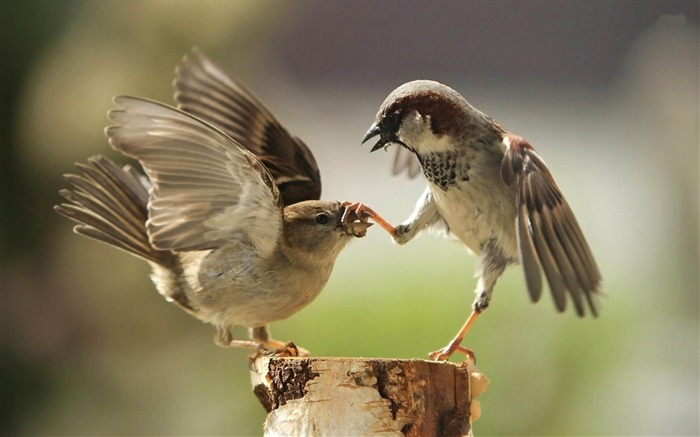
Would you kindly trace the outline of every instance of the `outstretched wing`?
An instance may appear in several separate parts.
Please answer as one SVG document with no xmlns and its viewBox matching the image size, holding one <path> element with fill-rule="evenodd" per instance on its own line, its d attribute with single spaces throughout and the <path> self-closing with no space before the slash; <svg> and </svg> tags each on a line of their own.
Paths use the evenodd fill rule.
<svg viewBox="0 0 700 437">
<path fill-rule="evenodd" d="M 186 251 L 212 249 L 232 240 L 239 240 L 253 245 L 262 256 L 270 254 L 275 248 L 282 225 L 282 205 L 276 186 L 262 163 L 251 153 L 215 127 L 175 108 L 160 103 L 138 98 L 120 96 L 113 100 L 122 108 L 109 111 L 109 117 L 116 124 L 105 129 L 111 147 L 129 156 L 138 159 L 152 182 L 148 210 L 147 232 L 152 245 L 158 249 Z"/>
<path fill-rule="evenodd" d="M 543 161 L 529 143 L 521 138 L 509 134 L 504 137 L 503 141 L 507 148 L 502 163 L 501 172 L 504 182 L 509 186 L 516 184 L 518 193 L 517 198 L 517 231 L 520 260 L 524 269 L 528 290 L 533 301 L 537 301 L 541 295 L 542 285 L 540 269 L 544 271 L 558 311 L 565 311 L 567 292 L 571 297 L 577 312 L 581 317 L 585 313 L 583 299 L 587 301 L 592 315 L 597 316 L 598 289 L 601 279 L 599 271 L 591 252 L 572 211 Z"/>
<path fill-rule="evenodd" d="M 232 78 L 195 47 L 190 55 L 186 56 L 176 70 L 174 85 L 176 90 L 175 97 L 179 108 L 204 120 L 218 127 L 258 157 L 265 165 L 272 175 L 286 205 L 306 200 L 319 200 L 321 193 L 321 181 L 319 169 L 311 151 L 300 139 L 291 135 L 253 94 L 241 84 Z"/>
</svg>

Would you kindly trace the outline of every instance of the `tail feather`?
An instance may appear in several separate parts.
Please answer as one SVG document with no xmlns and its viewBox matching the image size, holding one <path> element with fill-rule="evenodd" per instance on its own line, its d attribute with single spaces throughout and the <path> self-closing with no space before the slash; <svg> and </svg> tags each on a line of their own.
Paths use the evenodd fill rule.
<svg viewBox="0 0 700 437">
<path fill-rule="evenodd" d="M 76 199 L 70 191 L 63 196 L 79 205 L 69 204 L 57 205 L 54 209 L 59 213 L 81 224 L 74 227 L 74 231 L 79 234 L 88 236 L 99 240 L 150 260 L 155 261 L 148 255 L 149 249 L 143 246 L 141 242 L 135 239 L 130 235 L 124 232 L 119 228 L 114 226 L 114 223 L 107 213 L 103 213 L 98 206 L 85 199 L 81 200 Z"/>
<path fill-rule="evenodd" d="M 147 260 L 167 267 L 172 266 L 174 256 L 171 252 L 154 249 L 149 241 L 145 225 L 147 219 L 148 183 L 136 170 L 129 166 L 122 168 L 106 157 L 99 155 L 88 159 L 88 164 L 76 164 L 77 173 L 64 176 L 74 186 L 73 190 L 61 190 L 60 194 L 69 202 L 54 207 L 55 211 L 79 223 L 74 229 L 76 233 L 84 235 L 124 250 Z"/>
</svg>

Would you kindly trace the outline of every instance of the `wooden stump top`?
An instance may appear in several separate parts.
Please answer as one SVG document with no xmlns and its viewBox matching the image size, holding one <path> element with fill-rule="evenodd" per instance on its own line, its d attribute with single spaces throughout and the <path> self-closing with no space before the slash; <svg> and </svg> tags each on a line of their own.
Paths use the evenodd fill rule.
<svg viewBox="0 0 700 437">
<path fill-rule="evenodd" d="M 460 436 L 471 435 L 471 423 L 480 408 L 473 398 L 485 390 L 488 380 L 472 365 L 465 363 L 438 362 L 415 359 L 407 360 L 372 358 L 326 358 L 320 357 L 300 358 L 260 357 L 252 363 L 252 380 L 254 392 L 268 413 L 265 425 L 265 436 L 358 435 L 379 436 Z"/>
</svg>

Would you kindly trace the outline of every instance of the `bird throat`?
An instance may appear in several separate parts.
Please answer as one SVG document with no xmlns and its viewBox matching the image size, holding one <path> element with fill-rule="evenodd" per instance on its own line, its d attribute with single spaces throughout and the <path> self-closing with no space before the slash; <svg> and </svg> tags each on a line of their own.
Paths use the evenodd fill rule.
<svg viewBox="0 0 700 437">
<path fill-rule="evenodd" d="M 455 150 L 451 151 L 435 152 L 424 154 L 416 153 L 421 165 L 425 177 L 431 182 L 445 191 L 449 188 L 454 186 L 460 181 L 465 182 L 470 180 L 469 171 L 470 167 L 466 153 L 461 153 Z"/>
</svg>

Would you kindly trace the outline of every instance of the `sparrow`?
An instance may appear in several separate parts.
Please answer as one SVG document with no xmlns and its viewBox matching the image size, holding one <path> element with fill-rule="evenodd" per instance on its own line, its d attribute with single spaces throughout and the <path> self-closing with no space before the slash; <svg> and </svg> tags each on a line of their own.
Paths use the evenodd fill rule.
<svg viewBox="0 0 700 437">
<path fill-rule="evenodd" d="M 368 207 L 360 208 L 391 234 L 396 243 L 405 244 L 427 228 L 437 229 L 460 241 L 480 259 L 475 275 L 478 279 L 471 313 L 455 337 L 444 347 L 429 354 L 433 360 L 446 360 L 457 350 L 468 352 L 460 343 L 478 316 L 489 306 L 495 284 L 508 266 L 519 263 L 523 269 L 527 288 L 532 301 L 537 302 L 541 298 L 543 270 L 557 310 L 563 313 L 570 298 L 578 316 L 584 317 L 587 308 L 594 317 L 598 314 L 601 276 L 593 256 L 574 215 L 543 159 L 526 140 L 506 130 L 494 120 L 471 105 L 456 90 L 435 81 L 419 80 L 406 83 L 391 92 L 382 104 L 362 143 L 379 135 L 379 140 L 371 151 L 398 145 L 393 168 L 394 175 L 405 171 L 413 178 L 421 170 L 427 180 L 427 187 L 418 200 L 412 215 L 396 228 Z"/>
<path fill-rule="evenodd" d="M 112 148 L 138 161 L 146 174 L 140 174 L 133 166 L 120 167 L 104 156 L 93 157 L 85 164 L 77 164 L 77 173 L 65 176 L 74 189 L 59 191 L 68 202 L 55 206 L 57 212 L 79 223 L 73 231 L 124 250 L 147 261 L 152 269 L 151 277 L 159 293 L 193 316 L 216 327 L 215 342 L 221 346 L 252 348 L 299 354 L 299 350 L 293 343 L 274 340 L 269 336 L 268 323 L 289 317 L 310 303 L 324 288 L 339 254 L 354 237 L 364 237 L 371 223 L 356 214 L 357 203 L 320 200 L 321 180 L 316 161 L 306 145 L 288 132 L 250 92 L 235 82 L 227 82 L 225 92 L 229 103 L 245 108 L 242 113 L 230 108 L 229 134 L 208 121 L 177 108 L 143 98 L 120 96 L 113 100 L 120 107 L 107 114 L 114 125 L 107 127 L 105 133 Z M 231 330 L 236 325 L 249 327 L 252 340 L 234 339 Z"/>
</svg>

